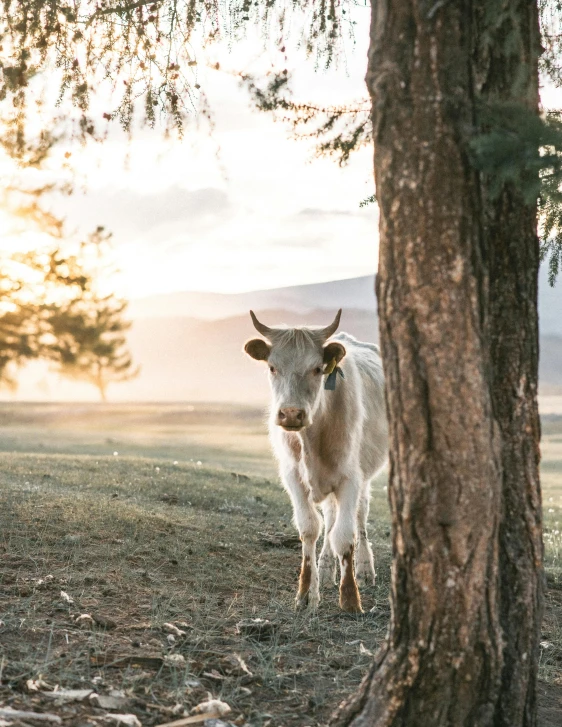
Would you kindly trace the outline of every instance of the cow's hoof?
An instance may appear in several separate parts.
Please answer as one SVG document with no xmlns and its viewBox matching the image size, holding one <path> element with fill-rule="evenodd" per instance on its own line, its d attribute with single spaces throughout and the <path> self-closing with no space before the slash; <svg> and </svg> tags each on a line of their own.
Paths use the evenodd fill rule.
<svg viewBox="0 0 562 727">
<path fill-rule="evenodd" d="M 347 613 L 354 614 L 362 614 L 364 613 L 360 603 L 352 603 L 344 604 L 343 602 L 340 606 L 342 610 Z"/>
<path fill-rule="evenodd" d="M 297 594 L 295 601 L 295 610 L 300 611 L 307 610 L 313 612 L 317 610 L 320 600 L 319 593 L 313 593 L 310 591 L 305 594 Z"/>
<path fill-rule="evenodd" d="M 354 587 L 341 588 L 339 602 L 340 608 L 347 613 L 363 613 L 360 595 L 357 587 L 353 583 Z"/>
<path fill-rule="evenodd" d="M 365 562 L 357 564 L 355 574 L 357 583 L 359 586 L 364 585 L 375 585 L 376 576 L 375 572 L 372 566 L 369 562 Z"/>
<path fill-rule="evenodd" d="M 331 558 L 324 560 L 320 560 L 318 565 L 319 575 L 319 583 L 321 587 L 325 587 L 336 584 L 336 577 L 337 575 L 335 559 Z"/>
</svg>

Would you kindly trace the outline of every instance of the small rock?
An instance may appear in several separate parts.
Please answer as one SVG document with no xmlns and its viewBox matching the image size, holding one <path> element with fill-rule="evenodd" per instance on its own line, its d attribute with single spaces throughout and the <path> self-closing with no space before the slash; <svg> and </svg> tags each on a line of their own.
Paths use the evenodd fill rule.
<svg viewBox="0 0 562 727">
<path fill-rule="evenodd" d="M 184 630 L 180 629 L 171 623 L 164 623 L 162 626 L 163 630 L 178 637 L 186 636 L 186 632 Z"/>
<path fill-rule="evenodd" d="M 126 726 L 124 727 L 142 727 L 142 725 L 138 718 L 133 714 L 121 714 L 109 713 L 104 716 L 108 719 L 118 725 L 121 724 Z"/>
<path fill-rule="evenodd" d="M 69 605 L 74 604 L 74 600 L 68 593 L 61 589 L 60 594 L 60 595 L 63 600 L 64 601 L 69 604 Z"/>
<path fill-rule="evenodd" d="M 102 695 L 94 693 L 90 697 L 90 702 L 95 706 L 108 710 L 115 710 L 124 709 L 128 707 L 131 701 L 124 696 L 108 695 Z"/>
<path fill-rule="evenodd" d="M 215 713 L 221 716 L 228 714 L 231 710 L 230 706 L 227 703 L 217 699 L 213 699 L 199 703 L 191 711 L 192 714 L 196 714 Z"/>
<path fill-rule="evenodd" d="M 94 625 L 94 620 L 91 615 L 86 613 L 87 614 L 82 614 L 76 618 L 75 622 L 81 629 L 85 629 L 89 628 Z"/>
<path fill-rule="evenodd" d="M 37 692 L 42 689 L 51 690 L 53 687 L 47 683 L 40 677 L 36 679 L 28 679 L 26 682 L 26 688 L 28 692 Z"/>
<path fill-rule="evenodd" d="M 48 584 L 53 582 L 54 578 L 53 574 L 49 574 L 42 578 L 39 578 L 36 583 L 36 587 L 40 587 Z"/>
<path fill-rule="evenodd" d="M 254 618 L 256 619 L 244 619 L 236 625 L 237 632 L 242 635 L 249 636 L 258 640 L 265 640 L 271 638 L 277 629 L 277 626 L 268 619 Z"/>
<path fill-rule="evenodd" d="M 295 549 L 299 549 L 303 546 L 298 535 L 294 535 L 281 532 L 271 533 L 262 532 L 257 534 L 261 537 L 259 537 L 259 542 L 266 547 L 273 548 L 282 548 L 282 547 Z M 263 515 L 267 515 L 267 511 L 263 511 Z"/>
<path fill-rule="evenodd" d="M 180 666 L 185 665 L 186 661 L 184 656 L 180 654 L 172 654 L 164 656 L 164 663 L 173 666 Z"/>
</svg>

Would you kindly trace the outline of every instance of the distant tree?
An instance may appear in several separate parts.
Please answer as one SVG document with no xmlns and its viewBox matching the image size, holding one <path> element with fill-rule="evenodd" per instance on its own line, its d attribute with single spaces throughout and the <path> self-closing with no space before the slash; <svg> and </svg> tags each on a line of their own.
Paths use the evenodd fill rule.
<svg viewBox="0 0 562 727">
<path fill-rule="evenodd" d="M 139 369 L 133 367 L 132 357 L 127 347 L 126 333 L 132 324 L 124 319 L 127 306 L 127 302 L 110 295 L 100 297 L 95 294 L 89 294 L 83 298 L 55 312 L 52 319 L 53 333 L 57 341 L 53 347 L 57 360 L 57 368 L 63 376 L 90 383 L 98 389 L 102 401 L 106 401 L 108 385 L 112 383 L 127 381 L 138 375 Z"/>
<path fill-rule="evenodd" d="M 30 317 L 20 308 L 16 310 L 7 310 L 0 314 L 0 388 L 6 388 L 13 391 L 17 388 L 16 370 L 23 362 L 37 357 L 35 342 L 35 328 L 30 325 Z"/>
<path fill-rule="evenodd" d="M 27 362 L 39 358 L 50 358 L 54 357 L 52 321 L 53 312 L 68 301 L 79 299 L 92 282 L 87 272 L 81 266 L 77 258 L 64 250 L 64 243 L 54 242 L 50 245 L 23 253 L 0 252 L 0 265 L 2 272 L 0 279 L 0 387 L 17 388 L 17 369 Z"/>
<path fill-rule="evenodd" d="M 111 293 L 100 293 L 100 286 L 105 284 L 112 271 L 104 261 L 109 252 L 111 235 L 99 227 L 83 241 L 67 239 L 63 220 L 49 211 L 44 197 L 54 189 L 52 185 L 30 187 L 13 183 L 2 190 L 2 207 L 15 225 L 12 234 L 33 233 L 41 242 L 22 251 L 0 250 L 0 386 L 14 390 L 17 386 L 17 370 L 28 361 L 36 359 L 48 360 L 63 376 L 93 381 L 104 399 L 110 381 L 123 381 L 136 374 L 126 346 L 125 334 L 131 325 L 124 318 L 127 302 Z"/>
</svg>

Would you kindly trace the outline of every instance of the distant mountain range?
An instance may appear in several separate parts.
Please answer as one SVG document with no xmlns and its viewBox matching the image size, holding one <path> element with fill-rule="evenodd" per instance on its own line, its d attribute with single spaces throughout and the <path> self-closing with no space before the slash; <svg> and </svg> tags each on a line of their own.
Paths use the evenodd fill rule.
<svg viewBox="0 0 562 727">
<path fill-rule="evenodd" d="M 242 351 L 244 341 L 256 334 L 248 314 L 251 307 L 268 326 L 283 323 L 291 325 L 328 325 L 339 306 L 344 309 L 340 328 L 363 340 L 378 341 L 378 330 L 373 276 L 232 295 L 188 292 L 154 296 L 132 302 L 130 308 L 133 325 L 129 335 L 129 343 L 135 360 L 141 367 L 141 375 L 135 380 L 110 387 L 109 399 L 139 401 L 222 401 L 261 403 L 267 402 L 268 392 L 265 366 L 247 358 Z M 541 274 L 540 289 L 541 351 L 540 360 L 541 394 L 562 394 L 562 281 L 555 289 L 548 286 L 545 274 Z M 43 399 L 96 398 L 96 392 L 90 387 L 72 382 L 60 381 L 36 366 L 23 375 L 18 398 L 39 400 Z"/>
<path fill-rule="evenodd" d="M 374 276 L 365 276 L 356 278 L 236 294 L 229 294 L 198 292 L 182 292 L 158 295 L 132 301 L 129 308 L 129 314 L 135 320 L 146 318 L 186 317 L 210 320 L 245 314 L 251 309 L 302 313 L 319 309 L 336 310 L 341 307 L 376 311 L 376 300 L 374 290 Z"/>
<path fill-rule="evenodd" d="M 133 302 L 130 310 L 135 322 L 129 338 L 136 359 L 144 367 L 138 380 L 114 388 L 113 393 L 121 398 L 154 399 L 225 400 L 251 402 L 265 401 L 268 395 L 265 366 L 250 360 L 242 353 L 243 342 L 255 334 L 248 312 L 252 308 L 266 324 L 285 323 L 291 325 L 326 325 L 340 306 L 344 310 L 340 328 L 363 340 L 378 341 L 378 327 L 374 289 L 374 275 L 357 278 L 232 295 L 188 292 L 156 296 Z M 541 352 L 541 393 L 562 393 L 562 282 L 556 288 L 549 288 L 544 272 L 540 281 Z"/>
</svg>

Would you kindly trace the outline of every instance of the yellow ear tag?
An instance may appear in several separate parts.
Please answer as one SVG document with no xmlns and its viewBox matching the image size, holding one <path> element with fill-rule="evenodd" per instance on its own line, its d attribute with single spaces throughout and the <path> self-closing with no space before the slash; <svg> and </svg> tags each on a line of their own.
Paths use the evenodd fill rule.
<svg viewBox="0 0 562 727">
<path fill-rule="evenodd" d="M 335 368 L 336 368 L 337 362 L 335 358 L 333 358 L 326 366 L 324 373 L 326 375 L 331 375 Z"/>
</svg>

